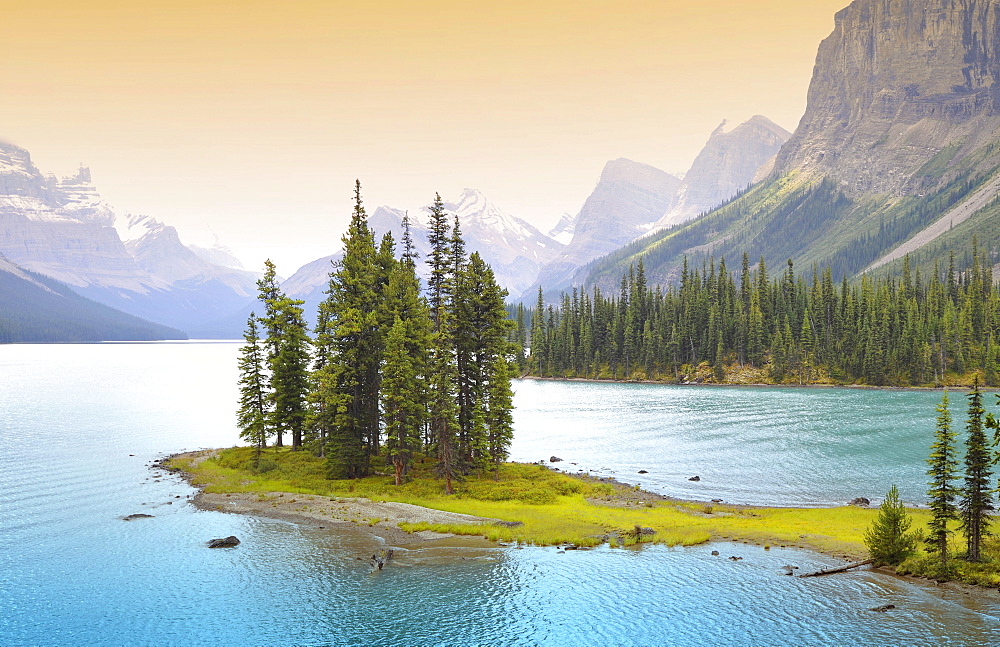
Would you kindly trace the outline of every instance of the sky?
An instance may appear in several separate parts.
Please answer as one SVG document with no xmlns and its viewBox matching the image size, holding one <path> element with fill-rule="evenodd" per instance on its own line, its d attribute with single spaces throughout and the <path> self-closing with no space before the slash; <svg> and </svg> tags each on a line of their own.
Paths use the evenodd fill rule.
<svg viewBox="0 0 1000 647">
<path fill-rule="evenodd" d="M 86 164 L 100 193 L 120 212 L 148 214 L 177 227 L 185 243 L 211 244 L 216 237 L 253 270 L 270 256 L 285 277 L 305 263 L 336 251 L 350 215 L 354 182 L 358 178 L 369 214 L 380 204 L 416 211 L 439 192 L 445 200 L 456 199 L 463 188 L 478 188 L 501 209 L 546 231 L 565 213 L 576 214 L 594 187 L 606 162 L 624 156 L 677 174 L 686 171 L 709 135 L 725 118 L 732 126 L 760 113 L 791 131 L 801 118 L 818 45 L 833 30 L 833 17 L 849 0 L 547 0 L 365 0 L 85 0 L 4 0 L 0 63 L 0 138 L 28 149 L 40 170 L 63 176 Z"/>
</svg>

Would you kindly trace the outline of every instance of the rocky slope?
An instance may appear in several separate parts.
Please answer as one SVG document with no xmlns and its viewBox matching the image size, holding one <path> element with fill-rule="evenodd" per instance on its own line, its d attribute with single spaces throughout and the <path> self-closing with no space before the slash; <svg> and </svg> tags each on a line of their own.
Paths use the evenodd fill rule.
<svg viewBox="0 0 1000 647">
<path fill-rule="evenodd" d="M 642 255 L 651 280 L 674 280 L 684 256 L 697 263 L 711 255 L 728 257 L 731 265 L 745 252 L 774 266 L 790 258 L 801 266 L 831 266 L 836 276 L 853 276 L 871 266 L 883 272 L 899 271 L 897 248 L 909 250 L 914 264 L 927 268 L 953 251 L 965 251 L 973 233 L 987 249 L 1000 245 L 1000 209 L 982 195 L 1000 166 L 1000 0 L 857 0 L 836 15 L 834 32 L 820 44 L 805 113 L 793 135 L 777 154 L 771 178 L 736 200 L 699 219 L 616 252 L 590 269 L 588 282 L 611 286 Z"/>
<path fill-rule="evenodd" d="M 686 174 L 677 192 L 676 205 L 661 218 L 656 226 L 664 228 L 683 223 L 711 210 L 731 198 L 752 183 L 759 170 L 773 158 L 791 134 L 765 117 L 758 115 L 732 129 L 727 129 L 725 121 L 714 131 Z"/>
</svg>

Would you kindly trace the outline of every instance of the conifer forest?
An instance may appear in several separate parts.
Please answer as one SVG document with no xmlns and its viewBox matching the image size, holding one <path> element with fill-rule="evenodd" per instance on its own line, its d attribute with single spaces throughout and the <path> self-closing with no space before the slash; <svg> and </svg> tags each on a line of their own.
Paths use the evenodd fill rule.
<svg viewBox="0 0 1000 647">
<path fill-rule="evenodd" d="M 752 267 L 745 253 L 739 270 L 732 272 L 723 258 L 692 268 L 685 261 L 678 286 L 648 286 L 641 260 L 622 277 L 618 293 L 609 296 L 601 291 L 563 293 L 557 305 L 547 305 L 541 289 L 530 317 L 530 357 L 525 365 L 528 373 L 538 376 L 606 379 L 727 382 L 737 371 L 753 375 L 752 381 L 795 384 L 826 383 L 907 386 L 937 386 L 951 383 L 999 385 L 1000 293 L 994 283 L 991 263 L 973 239 L 969 263 L 958 267 L 953 253 L 948 267 L 935 267 L 931 275 L 921 275 L 904 257 L 900 276 L 835 281 L 831 268 L 799 273 L 790 261 L 775 274 L 762 260 Z"/>
<path fill-rule="evenodd" d="M 343 238 L 344 256 L 331 267 L 328 287 L 311 335 L 303 316 L 303 302 L 287 297 L 278 286 L 274 265 L 268 262 L 258 286 L 263 315 L 249 317 L 240 362 L 239 424 L 243 438 L 261 450 L 272 438 L 275 445 L 310 451 L 325 458 L 330 479 L 368 477 L 376 457 L 391 467 L 397 484 L 404 482 L 417 452 L 436 457 L 437 470 L 450 494 L 452 481 L 472 472 L 495 473 L 506 458 L 512 438 L 512 390 L 514 349 L 505 304 L 506 291 L 499 287 L 490 268 L 477 253 L 467 254 L 457 218 L 452 224 L 438 195 L 432 205 L 428 284 L 423 291 L 417 274 L 413 244 L 406 219 L 398 257 L 391 233 L 377 240 L 367 221 L 358 182 L 350 226 Z"/>
</svg>

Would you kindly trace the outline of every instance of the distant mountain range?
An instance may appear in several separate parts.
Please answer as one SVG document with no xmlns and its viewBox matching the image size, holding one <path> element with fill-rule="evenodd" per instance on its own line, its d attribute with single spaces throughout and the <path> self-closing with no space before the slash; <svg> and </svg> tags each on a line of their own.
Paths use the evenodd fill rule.
<svg viewBox="0 0 1000 647">
<path fill-rule="evenodd" d="M 607 164 L 595 189 L 575 218 L 561 220 L 552 234 L 573 233 L 565 250 L 551 263 L 542 269 L 532 287 L 521 295 L 524 300 L 531 300 L 540 285 L 552 297 L 571 286 L 582 284 L 587 275 L 584 268 L 593 261 L 637 240 L 669 226 L 691 220 L 728 200 L 751 184 L 760 173 L 766 174 L 780 147 L 789 138 L 789 133 L 763 116 L 756 116 L 731 130 L 726 130 L 724 121 L 712 134 L 683 180 L 653 167 L 626 159 L 618 159 Z"/>
<path fill-rule="evenodd" d="M 89 169 L 81 168 L 75 175 L 60 179 L 40 173 L 26 149 L 0 142 L 0 254 L 15 267 L 62 282 L 82 296 L 119 311 L 183 331 L 193 337 L 238 337 L 254 304 L 257 274 L 248 271 L 222 246 L 209 249 L 182 244 L 176 229 L 148 215 L 120 214 L 103 200 L 93 183 Z M 581 267 L 662 226 L 665 222 L 688 218 L 715 205 L 749 183 L 788 134 L 761 116 L 730 131 L 718 128 L 684 180 L 647 165 L 623 159 L 608 162 L 594 191 L 576 216 L 566 215 L 549 234 L 501 210 L 477 189 L 466 189 L 454 200 L 443 203 L 447 212 L 458 219 L 469 252 L 479 252 L 492 267 L 499 283 L 508 290 L 511 299 L 532 298 L 540 282 L 548 288 L 569 285 Z M 303 266 L 282 284 L 288 295 L 305 300 L 310 319 L 322 297 L 339 250 L 331 250 L 331 254 Z M 390 231 L 397 242 L 401 239 L 404 211 L 382 205 L 368 219 L 378 236 Z M 428 206 L 410 213 L 411 231 L 417 253 L 425 260 L 428 253 Z M 422 259 L 417 270 L 427 274 Z"/>
<path fill-rule="evenodd" d="M 900 273 L 902 256 L 909 254 L 912 268 L 926 272 L 947 267 L 951 251 L 965 258 L 973 238 L 997 260 L 1000 236 L 1000 42 L 997 38 L 996 3 L 942 3 L 936 0 L 857 0 L 835 16 L 835 31 L 820 45 L 804 116 L 794 134 L 781 149 L 767 178 L 738 198 L 704 216 L 634 242 L 592 264 L 575 278 L 576 284 L 614 286 L 628 267 L 642 258 L 650 282 L 676 281 L 684 257 L 697 266 L 708 257 L 726 257 L 732 268 L 744 253 L 775 268 L 790 259 L 801 268 L 831 267 L 836 277 L 851 277 L 867 271 Z"/>
<path fill-rule="evenodd" d="M 457 200 L 444 202 L 445 211 L 458 218 L 469 252 L 478 251 L 492 267 L 501 286 L 507 289 L 511 300 L 532 300 L 539 284 L 552 293 L 573 284 L 583 266 L 671 222 L 690 219 L 725 201 L 753 182 L 755 175 L 765 169 L 789 134 L 760 115 L 727 132 L 724 124 L 715 130 L 684 180 L 648 165 L 625 159 L 608 161 L 595 188 L 576 216 L 565 215 L 547 235 L 525 221 L 501 211 L 477 189 L 465 189 Z M 332 263 L 340 258 L 339 251 L 304 265 L 283 284 L 283 289 L 291 296 L 305 300 L 310 313 L 323 297 Z M 369 223 L 378 235 L 391 231 L 396 242 L 401 239 L 404 210 L 381 205 L 369 216 Z M 418 254 L 427 258 L 428 206 L 410 213 L 411 231 Z M 426 268 L 418 262 L 418 271 L 426 276 Z"/>
<path fill-rule="evenodd" d="M 146 216 L 119 215 L 99 196 L 87 168 L 81 168 L 76 175 L 62 179 L 43 175 L 32 162 L 26 149 L 0 142 L 0 255 L 20 268 L 64 282 L 81 295 L 115 309 L 197 335 L 233 334 L 232 330 L 214 330 L 212 322 L 228 315 L 256 293 L 255 274 L 220 262 L 221 250 L 197 250 L 182 245 L 175 229 Z"/>
</svg>

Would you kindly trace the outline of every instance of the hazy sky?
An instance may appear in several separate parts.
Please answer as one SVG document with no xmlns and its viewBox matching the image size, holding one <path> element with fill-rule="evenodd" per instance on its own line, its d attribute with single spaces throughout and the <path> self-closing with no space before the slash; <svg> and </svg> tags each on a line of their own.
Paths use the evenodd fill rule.
<svg viewBox="0 0 1000 647">
<path fill-rule="evenodd" d="M 626 0 L 473 1 L 291 0 L 3 0 L 0 48 L 0 138 L 27 148 L 42 171 L 65 175 L 82 163 L 90 166 L 98 189 L 121 212 L 147 213 L 177 227 L 186 242 L 210 243 L 212 230 L 253 270 L 269 255 L 286 277 L 302 264 L 335 251 L 348 218 L 354 179 L 359 177 L 369 212 L 381 203 L 411 210 L 429 202 L 437 190 L 447 201 L 467 186 L 480 189 L 501 208 L 546 230 L 564 213 L 577 213 L 607 161 L 622 156 L 674 172 L 685 171 L 712 131 L 724 118 L 735 124 L 760 113 L 792 131 L 801 116 L 818 45 L 833 29 L 833 16 L 848 0 L 704 0 L 697 2 Z"/>
</svg>

